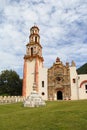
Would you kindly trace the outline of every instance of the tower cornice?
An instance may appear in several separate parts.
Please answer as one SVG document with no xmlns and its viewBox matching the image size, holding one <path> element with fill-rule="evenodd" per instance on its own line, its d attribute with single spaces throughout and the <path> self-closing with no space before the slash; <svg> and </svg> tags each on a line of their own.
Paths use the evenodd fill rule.
<svg viewBox="0 0 87 130">
<path fill-rule="evenodd" d="M 26 44 L 26 46 L 37 45 L 42 48 L 41 44 L 40 44 L 37 42 L 30 42 Z"/>
<path fill-rule="evenodd" d="M 30 60 L 31 61 L 36 58 L 37 58 L 41 61 L 43 62 L 44 61 L 43 57 L 42 57 L 38 55 L 28 56 L 30 55 L 25 55 L 24 58 L 26 60 Z"/>
<path fill-rule="evenodd" d="M 29 38 L 32 36 L 38 36 L 40 38 L 39 34 L 33 34 L 35 33 L 31 34 L 30 34 Z"/>
</svg>

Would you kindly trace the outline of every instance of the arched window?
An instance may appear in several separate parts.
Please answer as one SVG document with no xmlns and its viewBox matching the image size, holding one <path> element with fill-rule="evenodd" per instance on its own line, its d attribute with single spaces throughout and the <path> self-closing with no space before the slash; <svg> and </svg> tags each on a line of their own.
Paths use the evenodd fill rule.
<svg viewBox="0 0 87 130">
<path fill-rule="evenodd" d="M 44 81 L 42 81 L 42 87 L 44 87 Z"/>
<path fill-rule="evenodd" d="M 35 35 L 35 42 L 37 42 L 37 37 Z"/>
<path fill-rule="evenodd" d="M 33 54 L 33 48 L 31 48 L 31 57 Z"/>
<path fill-rule="evenodd" d="M 31 37 L 31 41 L 33 41 L 33 37 Z"/>
<path fill-rule="evenodd" d="M 73 77 L 73 83 L 76 83 L 76 81 Z"/>
</svg>

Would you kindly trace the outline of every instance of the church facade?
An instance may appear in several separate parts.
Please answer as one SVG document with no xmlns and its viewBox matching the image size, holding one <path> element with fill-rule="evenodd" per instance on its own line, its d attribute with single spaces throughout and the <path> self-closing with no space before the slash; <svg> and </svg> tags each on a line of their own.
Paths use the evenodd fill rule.
<svg viewBox="0 0 87 130">
<path fill-rule="evenodd" d="M 66 65 L 63 65 L 63 64 L 57 56 L 57 58 L 55 62 L 52 67 L 48 69 L 48 94 L 49 98 L 48 96 L 49 100 L 51 97 L 51 100 L 56 100 L 57 98 L 57 100 L 61 99 L 65 99 L 67 96 L 69 100 L 70 98 L 71 93 L 70 82 L 70 74 L 69 65 L 67 62 Z"/>
<path fill-rule="evenodd" d="M 39 29 L 37 26 L 33 26 L 32 28 L 31 26 L 30 32 L 29 41 L 26 46 L 26 53 L 24 56 L 24 63 L 23 82 L 23 87 L 22 96 L 26 97 L 29 96 L 32 91 L 37 91 L 40 96 L 41 96 L 43 100 L 72 100 L 87 99 L 87 74 L 82 75 L 78 75 L 76 71 L 76 66 L 73 60 L 70 66 L 68 62 L 67 62 L 65 66 L 60 59 L 60 58 L 57 57 L 55 61 L 51 67 L 49 68 L 45 68 L 43 65 L 44 59 L 42 55 L 42 47 L 40 41 Z"/>
</svg>

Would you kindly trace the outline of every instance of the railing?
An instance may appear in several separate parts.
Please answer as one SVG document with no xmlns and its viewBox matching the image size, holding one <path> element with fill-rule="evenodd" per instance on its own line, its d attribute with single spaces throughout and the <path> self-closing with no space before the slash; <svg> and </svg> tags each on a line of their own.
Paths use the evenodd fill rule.
<svg viewBox="0 0 87 130">
<path fill-rule="evenodd" d="M 0 104 L 4 104 L 11 103 L 23 102 L 25 99 L 25 97 L 21 96 L 0 96 Z"/>
</svg>

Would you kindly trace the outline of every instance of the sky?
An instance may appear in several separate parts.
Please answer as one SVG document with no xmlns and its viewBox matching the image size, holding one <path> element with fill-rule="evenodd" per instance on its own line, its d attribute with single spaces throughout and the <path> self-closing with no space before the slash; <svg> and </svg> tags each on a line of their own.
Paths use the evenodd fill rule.
<svg viewBox="0 0 87 130">
<path fill-rule="evenodd" d="M 26 53 L 26 45 L 29 41 L 30 29 L 34 24 L 38 26 L 40 30 L 40 42 L 43 48 L 44 66 L 48 68 L 52 66 L 56 59 L 56 57 L 59 57 L 61 61 L 65 64 L 67 62 L 71 63 L 72 60 L 74 60 L 76 64 L 77 69 L 78 68 L 85 63 L 87 63 L 87 0 L 0 0 L 0 72 L 7 69 L 10 70 L 10 69 L 14 70 L 18 73 L 21 78 L 23 77 L 23 66 L 24 62 L 23 58 Z"/>
</svg>

